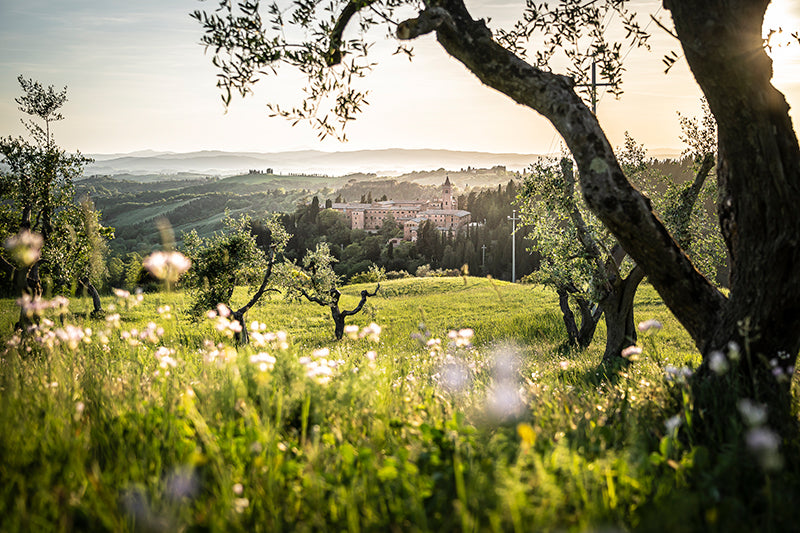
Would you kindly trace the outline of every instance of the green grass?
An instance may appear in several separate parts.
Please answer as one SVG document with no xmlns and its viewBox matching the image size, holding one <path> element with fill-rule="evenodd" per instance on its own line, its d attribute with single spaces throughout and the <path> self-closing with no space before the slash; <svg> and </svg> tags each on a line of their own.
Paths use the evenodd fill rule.
<svg viewBox="0 0 800 533">
<path fill-rule="evenodd" d="M 289 342 L 236 348 L 211 320 L 193 321 L 185 314 L 191 300 L 182 293 L 145 295 L 141 305 L 106 297 L 104 307 L 116 306 L 120 324 L 78 318 L 88 314 L 90 302 L 76 299 L 64 323 L 79 322 L 86 338 L 73 346 L 57 341 L 29 342 L 3 352 L 0 372 L 0 531 L 183 531 L 525 531 L 633 529 L 660 531 L 786 529 L 795 523 L 796 476 L 788 468 L 769 475 L 769 483 L 745 495 L 726 482 L 737 475 L 733 442 L 712 449 L 694 444 L 691 423 L 685 416 L 677 434 L 669 434 L 664 422 L 690 408 L 691 393 L 685 384 L 664 382 L 663 366 L 699 363 L 690 339 L 648 285 L 641 287 L 636 319 L 658 318 L 665 326 L 656 336 L 643 339 L 642 359 L 622 370 L 598 369 L 604 341 L 602 324 L 593 347 L 581 353 L 560 350 L 565 333 L 553 291 L 475 278 L 422 278 L 383 282 L 378 296 L 348 322 L 362 329 L 373 321 L 383 327 L 378 341 L 358 337 L 335 343 L 328 309 L 309 303 L 290 303 L 275 297 L 250 311 L 248 321 L 263 322 L 269 331 L 287 331 Z M 329 383 L 310 377 L 303 358 L 338 362 Z M 0 301 L 0 328 L 7 333 L 19 315 L 13 301 Z M 473 328 L 471 346 L 448 346 L 448 331 Z M 344 288 L 341 307 L 352 309 L 361 290 L 373 284 Z M 264 351 L 275 357 L 274 368 L 264 371 L 249 359 Z M 133 343 L 152 321 L 164 332 Z M 246 290 L 238 288 L 233 304 L 247 300 Z M 65 335 L 60 320 L 47 329 Z M 441 348 L 428 348 L 425 341 L 438 338 Z M 158 349 L 172 357 L 159 366 Z M 328 356 L 313 353 L 324 346 L 331 350 Z M 169 304 L 169 318 L 156 312 Z M 786 457 L 798 446 L 786 442 Z"/>
</svg>

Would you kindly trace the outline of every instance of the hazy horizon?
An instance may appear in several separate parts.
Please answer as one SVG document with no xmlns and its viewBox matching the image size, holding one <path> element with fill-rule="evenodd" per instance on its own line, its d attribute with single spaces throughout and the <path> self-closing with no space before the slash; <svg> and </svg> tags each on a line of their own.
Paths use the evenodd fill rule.
<svg viewBox="0 0 800 533">
<path fill-rule="evenodd" d="M 292 128 L 286 120 L 267 117 L 266 98 L 285 104 L 297 103 L 303 81 L 287 71 L 263 79 L 247 99 L 234 98 L 227 112 L 222 106 L 211 59 L 199 44 L 202 28 L 188 16 L 191 10 L 214 7 L 194 0 L 176 0 L 166 5 L 155 0 L 126 1 L 75 0 L 68 3 L 50 0 L 0 1 L 0 44 L 5 52 L 0 59 L 0 135 L 24 134 L 14 97 L 19 97 L 18 74 L 58 88 L 67 86 L 69 100 L 63 110 L 66 119 L 53 125 L 57 143 L 69 151 L 97 154 L 120 154 L 143 151 L 180 152 L 215 150 L 242 152 L 279 152 L 303 150 L 342 151 L 389 149 L 433 149 L 530 154 L 559 152 L 561 141 L 550 124 L 535 112 L 486 87 L 428 36 L 416 40 L 414 61 L 391 55 L 392 47 L 380 42 L 374 49 L 378 66 L 367 78 L 370 106 L 348 129 L 349 143 L 341 144 L 333 140 L 318 141 L 317 133 L 304 123 Z M 633 0 L 641 21 L 652 33 L 652 52 L 623 47 L 626 71 L 620 100 L 599 92 L 598 118 L 613 146 L 622 145 L 626 131 L 652 151 L 682 149 L 677 112 L 693 117 L 700 113 L 700 92 L 683 59 L 665 76 L 660 57 L 677 47 L 676 41 L 649 20 L 650 13 L 669 25 L 669 16 L 657 0 Z M 775 84 L 786 96 L 789 103 L 800 105 L 800 46 L 775 49 Z M 524 3 L 507 3 L 494 0 L 473 0 L 468 5 L 476 17 L 491 17 L 491 28 L 509 27 L 521 14 Z M 795 32 L 800 24 L 800 2 L 776 0 L 768 13 L 768 26 Z M 620 31 L 619 20 L 609 19 L 609 32 Z"/>
</svg>

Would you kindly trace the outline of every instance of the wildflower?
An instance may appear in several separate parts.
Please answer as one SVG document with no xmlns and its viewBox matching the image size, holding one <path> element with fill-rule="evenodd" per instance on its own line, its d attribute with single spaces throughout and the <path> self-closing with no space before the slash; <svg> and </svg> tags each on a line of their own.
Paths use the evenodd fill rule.
<svg viewBox="0 0 800 533">
<path fill-rule="evenodd" d="M 344 333 L 351 339 L 355 339 L 358 337 L 358 333 L 359 329 L 357 325 L 346 325 L 344 329 Z"/>
<path fill-rule="evenodd" d="M 715 374 L 720 375 L 725 374 L 729 369 L 729 365 L 727 359 L 723 353 L 719 351 L 715 351 L 710 354 L 709 359 L 709 367 Z"/>
<path fill-rule="evenodd" d="M 373 322 L 368 325 L 367 327 L 363 328 L 359 335 L 360 339 L 361 338 L 367 337 L 369 341 L 375 342 L 379 342 L 382 329 L 380 326 Z"/>
<path fill-rule="evenodd" d="M 231 313 L 230 309 L 224 304 L 222 303 L 218 303 L 217 306 L 217 314 L 221 317 L 227 318 Z"/>
<path fill-rule="evenodd" d="M 728 350 L 728 357 L 731 361 L 735 362 L 739 360 L 741 355 L 740 349 L 737 343 L 733 341 L 730 341 L 727 346 Z"/>
<path fill-rule="evenodd" d="M 559 366 L 561 369 L 562 370 L 567 370 L 569 367 L 569 361 L 563 360 L 559 362 Z"/>
<path fill-rule="evenodd" d="M 120 327 L 120 322 L 121 318 L 119 314 L 115 313 L 116 314 L 111 314 L 106 316 L 106 321 L 111 327 L 115 328 L 115 329 Z"/>
<path fill-rule="evenodd" d="M 272 370 L 277 359 L 265 352 L 258 352 L 260 353 L 250 356 L 250 363 L 258 366 L 260 371 L 264 372 L 268 370 Z"/>
<path fill-rule="evenodd" d="M 112 290 L 115 296 L 121 299 L 126 299 L 130 297 L 131 296 L 129 291 L 121 289 L 115 288 L 112 289 Z"/>
<path fill-rule="evenodd" d="M 75 412 L 73 415 L 73 420 L 77 422 L 78 421 L 79 421 L 82 416 L 85 409 L 85 405 L 82 401 L 78 401 L 75 405 Z"/>
<path fill-rule="evenodd" d="M 511 382 L 502 381 L 489 390 L 487 398 L 487 408 L 490 414 L 499 419 L 511 417 L 520 414 L 524 407 L 518 388 Z"/>
<path fill-rule="evenodd" d="M 240 514 L 243 513 L 246 508 L 249 507 L 249 500 L 246 498 L 235 498 L 234 501 L 234 511 Z"/>
<path fill-rule="evenodd" d="M 243 494 L 243 486 L 241 483 L 237 483 L 233 485 L 233 491 L 235 495 L 240 496 Z"/>
<path fill-rule="evenodd" d="M 665 368 L 665 378 L 668 382 L 672 382 L 685 383 L 692 375 L 692 370 L 687 367 L 678 368 L 672 365 L 667 365 Z"/>
<path fill-rule="evenodd" d="M 171 312 L 171 306 L 167 305 L 163 305 L 165 306 L 159 306 L 157 309 L 158 314 L 163 318 L 167 320 L 168 320 L 172 317 Z"/>
<path fill-rule="evenodd" d="M 644 333 L 650 331 L 653 333 L 655 333 L 661 330 L 663 326 L 658 320 L 654 319 L 649 319 L 649 320 L 638 323 L 638 328 L 640 332 Z"/>
<path fill-rule="evenodd" d="M 314 380 L 319 384 L 327 384 L 331 379 L 333 375 L 333 369 L 329 361 L 325 359 L 321 359 L 316 361 L 310 361 L 306 366 L 306 376 Z"/>
<path fill-rule="evenodd" d="M 155 354 L 154 354 L 159 363 L 159 366 L 163 369 L 167 369 L 172 366 L 173 368 L 177 366 L 177 362 L 172 356 L 175 352 L 174 350 L 161 346 L 156 350 Z"/>
<path fill-rule="evenodd" d="M 637 356 L 642 353 L 642 348 L 634 345 L 627 347 L 621 351 L 621 357 L 635 361 Z"/>
<path fill-rule="evenodd" d="M 673 439 L 676 435 L 679 427 L 682 423 L 682 419 L 680 415 L 675 415 L 665 421 L 665 425 L 667 432 Z"/>
<path fill-rule="evenodd" d="M 750 450 L 758 459 L 762 467 L 766 470 L 777 470 L 781 468 L 783 462 L 778 450 L 780 443 L 780 437 L 773 431 L 764 427 L 757 427 L 749 430 L 745 436 L 745 442 Z"/>
<path fill-rule="evenodd" d="M 766 423 L 767 419 L 767 410 L 765 405 L 756 403 L 747 398 L 737 401 L 737 408 L 742 416 L 743 419 L 748 426 L 760 426 Z"/>
<path fill-rule="evenodd" d="M 377 354 L 375 351 L 368 351 L 365 355 L 365 356 L 370 362 L 374 362 L 376 360 Z"/>
<path fill-rule="evenodd" d="M 313 351 L 312 354 L 314 357 L 321 358 L 327 357 L 330 355 L 330 351 L 328 347 L 324 347 Z"/>
<path fill-rule="evenodd" d="M 191 266 L 191 261 L 181 253 L 176 251 L 170 252 L 154 252 L 143 260 L 143 267 L 151 273 L 155 277 L 163 281 L 170 283 L 174 283 L 179 279 L 180 275 L 188 271 Z"/>
<path fill-rule="evenodd" d="M 41 235 L 29 231 L 24 229 L 17 234 L 6 239 L 4 244 L 5 248 L 9 250 L 13 259 L 20 265 L 26 267 L 34 264 L 39 260 L 41 249 L 43 245 L 43 239 Z"/>
</svg>

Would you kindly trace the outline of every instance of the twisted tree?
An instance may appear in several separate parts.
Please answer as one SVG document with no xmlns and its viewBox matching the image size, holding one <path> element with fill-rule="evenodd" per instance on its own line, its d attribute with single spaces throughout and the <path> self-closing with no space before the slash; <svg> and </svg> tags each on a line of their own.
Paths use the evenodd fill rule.
<svg viewBox="0 0 800 533">
<path fill-rule="evenodd" d="M 379 282 L 373 292 L 362 290 L 359 302 L 352 310 L 341 310 L 339 303 L 341 293 L 338 288 L 339 278 L 333 270 L 332 264 L 335 260 L 330 254 L 328 243 L 323 242 L 318 244 L 315 250 L 308 252 L 303 259 L 302 266 L 287 264 L 289 272 L 283 276 L 289 281 L 287 295 L 291 299 L 298 299 L 302 297 L 309 301 L 324 307 L 329 307 L 334 324 L 335 339 L 339 340 L 343 337 L 346 318 L 360 312 L 364 306 L 368 298 L 376 296 L 380 286 Z"/>
<path fill-rule="evenodd" d="M 194 231 L 184 235 L 184 244 L 192 265 L 185 283 L 194 290 L 192 311 L 198 315 L 223 303 L 230 308 L 235 286 L 260 283 L 246 303 L 232 312 L 232 318 L 241 324 L 241 332 L 237 333 L 235 339 L 240 345 L 249 343 L 245 314 L 269 291 L 279 291 L 276 285 L 283 286 L 283 279 L 273 280 L 273 268 L 277 258 L 285 249 L 289 235 L 275 216 L 263 224 L 264 235 L 262 240 L 253 231 L 253 223 L 247 215 L 236 218 L 226 215 L 224 230 L 204 239 Z"/>
</svg>

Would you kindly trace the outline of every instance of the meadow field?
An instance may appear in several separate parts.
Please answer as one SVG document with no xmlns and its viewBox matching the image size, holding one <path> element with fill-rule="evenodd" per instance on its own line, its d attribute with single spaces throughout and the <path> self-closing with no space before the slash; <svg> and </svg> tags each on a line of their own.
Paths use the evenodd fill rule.
<svg viewBox="0 0 800 533">
<path fill-rule="evenodd" d="M 582 353 L 561 347 L 566 335 L 555 293 L 544 287 L 472 278 L 414 278 L 382 282 L 380 292 L 350 321 L 345 339 L 335 343 L 329 312 L 315 304 L 285 302 L 278 294 L 247 313 L 251 344 L 237 347 L 224 308 L 198 321 L 188 317 L 189 297 L 181 292 L 105 297 L 106 317 L 91 320 L 89 299 L 70 299 L 69 307 L 44 310 L 39 329 L 24 339 L 11 332 L 20 310 L 12 300 L 0 300 L 0 329 L 4 340 L 0 368 L 0 531 L 786 531 L 798 526 L 796 441 L 783 441 L 779 452 L 769 458 L 736 442 L 719 442 L 715 448 L 695 444 L 692 425 L 692 392 L 687 377 L 700 362 L 692 341 L 648 284 L 640 289 L 636 307 L 637 321 L 656 319 L 664 326 L 640 334 L 641 351 L 617 368 L 599 368 L 605 338 L 602 323 L 593 345 Z M 367 284 L 343 287 L 342 307 L 351 308 Z M 246 289 L 239 288 L 233 302 L 246 300 Z"/>
</svg>

